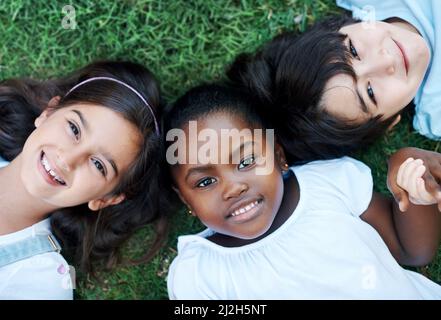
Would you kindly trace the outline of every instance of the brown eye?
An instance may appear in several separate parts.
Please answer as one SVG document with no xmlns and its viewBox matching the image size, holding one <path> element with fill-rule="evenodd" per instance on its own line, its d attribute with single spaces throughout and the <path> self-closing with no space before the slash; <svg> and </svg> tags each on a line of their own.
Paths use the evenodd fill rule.
<svg viewBox="0 0 441 320">
<path fill-rule="evenodd" d="M 377 104 L 375 97 L 374 92 L 370 83 L 369 81 L 367 89 L 367 93 L 370 98 L 375 105 Z"/>
<path fill-rule="evenodd" d="M 239 164 L 238 168 L 241 169 L 245 168 L 255 163 L 255 159 L 254 155 L 252 155 L 242 160 Z"/>
<path fill-rule="evenodd" d="M 360 58 L 357 52 L 357 51 L 353 45 L 351 40 L 349 38 L 349 50 L 352 56 L 357 59 L 360 60 Z"/>
<path fill-rule="evenodd" d="M 209 177 L 211 178 L 205 178 L 197 183 L 197 187 L 199 188 L 203 188 L 208 186 L 216 182 L 216 179 Z"/>
<path fill-rule="evenodd" d="M 80 130 L 73 122 L 69 121 L 68 122 L 69 126 L 71 130 L 74 135 L 76 140 L 79 140 L 80 134 Z"/>
<path fill-rule="evenodd" d="M 95 159 L 91 159 L 95 167 L 101 172 L 103 176 L 107 176 L 106 175 L 105 169 L 103 165 L 100 161 Z"/>
</svg>

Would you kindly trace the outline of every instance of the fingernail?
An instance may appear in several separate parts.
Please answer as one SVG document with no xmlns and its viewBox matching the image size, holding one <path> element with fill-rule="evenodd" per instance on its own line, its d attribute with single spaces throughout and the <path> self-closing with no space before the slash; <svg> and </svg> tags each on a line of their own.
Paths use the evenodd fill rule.
<svg viewBox="0 0 441 320">
<path fill-rule="evenodd" d="M 398 203 L 400 211 L 403 212 L 404 212 L 404 210 L 403 203 L 401 202 Z"/>
</svg>

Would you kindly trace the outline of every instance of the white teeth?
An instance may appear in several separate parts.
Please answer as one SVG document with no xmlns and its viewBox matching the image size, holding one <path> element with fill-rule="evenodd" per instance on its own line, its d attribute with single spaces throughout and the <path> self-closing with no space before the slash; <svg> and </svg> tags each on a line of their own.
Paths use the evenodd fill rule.
<svg viewBox="0 0 441 320">
<path fill-rule="evenodd" d="M 253 208 L 257 205 L 258 205 L 259 201 L 255 201 L 241 208 L 236 210 L 232 213 L 231 212 L 231 216 L 236 216 L 244 213 L 247 212 Z"/>
<path fill-rule="evenodd" d="M 60 177 L 56 175 L 55 171 L 50 167 L 48 160 L 47 160 L 45 155 L 43 155 L 43 157 L 41 161 L 42 164 L 45 169 L 54 179 L 62 184 L 66 184 L 65 183 Z"/>
</svg>

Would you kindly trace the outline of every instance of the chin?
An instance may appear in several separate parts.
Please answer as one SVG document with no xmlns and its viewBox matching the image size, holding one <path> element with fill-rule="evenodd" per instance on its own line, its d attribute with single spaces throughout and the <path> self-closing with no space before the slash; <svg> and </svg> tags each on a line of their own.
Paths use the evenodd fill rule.
<svg viewBox="0 0 441 320">
<path fill-rule="evenodd" d="M 257 238 L 263 235 L 270 229 L 271 225 L 270 223 L 269 225 L 259 230 L 254 231 L 256 232 L 245 234 L 247 235 L 243 235 L 239 238 L 241 238 L 245 240 L 252 240 Z"/>
</svg>

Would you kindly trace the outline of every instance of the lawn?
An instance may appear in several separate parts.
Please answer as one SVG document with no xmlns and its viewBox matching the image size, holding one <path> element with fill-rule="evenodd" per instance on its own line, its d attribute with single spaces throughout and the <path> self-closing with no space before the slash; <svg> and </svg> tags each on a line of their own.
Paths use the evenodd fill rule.
<svg viewBox="0 0 441 320">
<path fill-rule="evenodd" d="M 164 96 L 168 101 L 172 101 L 189 88 L 203 81 L 221 79 L 226 65 L 240 52 L 254 50 L 270 38 L 284 30 L 293 29 L 302 31 L 309 24 L 325 15 L 340 12 L 331 0 L 252 1 L 180 0 L 158 1 L 139 0 L 109 1 L 91 1 L 87 0 L 55 1 L 5 0 L 0 2 L 0 78 L 27 76 L 45 78 L 63 75 L 96 59 L 127 59 L 142 63 L 152 70 L 160 80 Z M 101 274 L 101 283 L 79 275 L 76 299 L 167 299 L 166 278 L 168 266 L 176 253 L 176 239 L 179 234 L 192 233 L 201 230 L 202 226 L 183 211 L 175 214 L 167 244 L 150 264 L 145 265 L 121 267 L 116 271 Z M 386 162 L 388 155 L 403 146 L 415 146 L 440 151 L 440 143 L 427 140 L 413 131 L 411 124 L 411 116 L 406 116 L 392 133 L 358 156 L 371 167 L 377 191 L 388 193 L 385 182 L 387 169 Z M 124 250 L 126 256 L 134 257 L 143 252 L 146 243 L 151 237 L 152 230 L 148 227 L 137 233 Z M 441 281 L 441 254 L 433 264 L 421 271 L 437 281 Z M 70 3 L 75 9 L 75 18 L 68 20 L 72 13 L 64 13 L 61 8 Z"/>
</svg>

